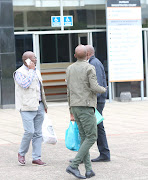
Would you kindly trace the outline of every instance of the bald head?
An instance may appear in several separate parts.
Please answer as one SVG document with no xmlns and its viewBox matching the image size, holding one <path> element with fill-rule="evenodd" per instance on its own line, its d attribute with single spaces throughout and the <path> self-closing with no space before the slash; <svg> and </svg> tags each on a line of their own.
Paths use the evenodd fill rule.
<svg viewBox="0 0 148 180">
<path fill-rule="evenodd" d="M 87 60 L 87 51 L 85 46 L 83 45 L 78 45 L 75 49 L 75 57 L 79 60 Z"/>
<path fill-rule="evenodd" d="M 37 60 L 34 53 L 31 51 L 26 51 L 22 56 L 23 63 L 26 65 L 26 64 L 25 60 L 29 58 L 36 66 Z"/>
<path fill-rule="evenodd" d="M 90 45 L 86 45 L 85 48 L 86 46 L 88 59 L 95 54 L 95 52 L 94 47 Z"/>
</svg>

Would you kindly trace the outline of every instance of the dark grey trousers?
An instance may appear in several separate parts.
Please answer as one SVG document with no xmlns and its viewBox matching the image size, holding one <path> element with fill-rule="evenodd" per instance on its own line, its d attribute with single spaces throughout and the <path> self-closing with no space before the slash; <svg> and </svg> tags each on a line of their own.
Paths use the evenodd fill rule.
<svg viewBox="0 0 148 180">
<path fill-rule="evenodd" d="M 98 136 L 97 139 L 97 143 L 98 149 L 100 153 L 100 156 L 104 158 L 110 159 L 110 151 L 108 145 L 106 134 L 105 129 L 102 121 L 97 127 Z M 102 112 L 104 108 L 105 104 L 106 103 L 97 103 L 97 109 L 100 113 L 102 116 Z"/>
</svg>

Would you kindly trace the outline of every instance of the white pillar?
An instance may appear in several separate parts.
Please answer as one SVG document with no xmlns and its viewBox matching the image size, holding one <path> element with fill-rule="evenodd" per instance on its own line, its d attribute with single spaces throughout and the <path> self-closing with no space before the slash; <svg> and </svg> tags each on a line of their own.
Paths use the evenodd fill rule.
<svg viewBox="0 0 148 180">
<path fill-rule="evenodd" d="M 92 32 L 88 32 L 87 37 L 87 44 L 92 45 L 93 47 L 93 43 Z"/>
<path fill-rule="evenodd" d="M 39 35 L 37 34 L 33 34 L 33 51 L 35 54 L 37 58 L 37 65 L 36 65 L 38 70 L 40 70 L 40 52 L 39 39 Z"/>
<path fill-rule="evenodd" d="M 141 100 L 144 100 L 144 83 L 145 82 L 141 81 Z"/>
<path fill-rule="evenodd" d="M 61 23 L 61 31 L 64 31 L 64 25 L 63 12 L 63 0 L 60 0 L 60 9 Z"/>
<path fill-rule="evenodd" d="M 145 29 L 144 34 L 144 45 L 145 59 L 145 73 L 146 87 L 146 97 L 148 97 L 148 52 L 147 54 L 148 48 L 148 44 L 147 46 L 148 42 L 147 32 Z"/>
</svg>

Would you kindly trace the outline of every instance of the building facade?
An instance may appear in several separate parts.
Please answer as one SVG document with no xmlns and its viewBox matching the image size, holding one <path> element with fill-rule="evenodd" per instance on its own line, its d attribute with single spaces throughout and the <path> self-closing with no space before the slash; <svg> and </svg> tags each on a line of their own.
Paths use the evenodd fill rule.
<svg viewBox="0 0 148 180">
<path fill-rule="evenodd" d="M 22 64 L 21 56 L 24 51 L 31 50 L 35 52 L 38 58 L 38 66 L 41 70 L 44 80 L 46 95 L 50 98 L 48 100 L 66 98 L 66 85 L 64 81 L 64 71 L 68 65 L 75 61 L 75 59 L 73 55 L 75 47 L 79 44 L 92 44 L 95 48 L 96 53 L 96 57 L 100 59 L 103 64 L 105 69 L 106 75 L 108 77 L 107 47 L 106 38 L 106 1 L 104 0 L 42 0 L 28 0 L 24 1 L 18 0 L 13 0 L 14 28 L 15 32 L 16 60 L 16 69 Z M 144 74 L 145 79 L 144 80 L 144 96 L 148 98 L 147 77 L 147 39 L 148 17 L 148 0 L 141 0 L 142 17 L 143 37 L 143 55 L 144 69 L 145 69 Z M 113 83 L 113 98 L 119 97 L 121 91 L 131 91 L 132 97 L 141 97 L 140 82 L 129 82 L 128 85 L 123 83 Z M 52 16 L 73 16 L 73 26 L 57 27 L 53 27 L 51 21 Z"/>
</svg>

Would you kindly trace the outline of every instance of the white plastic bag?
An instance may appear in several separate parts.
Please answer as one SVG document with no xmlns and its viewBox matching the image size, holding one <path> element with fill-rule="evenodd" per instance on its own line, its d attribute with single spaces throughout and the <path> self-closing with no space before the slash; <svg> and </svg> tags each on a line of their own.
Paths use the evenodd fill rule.
<svg viewBox="0 0 148 180">
<path fill-rule="evenodd" d="M 51 120 L 49 119 L 46 113 L 45 112 L 44 119 L 42 126 L 42 132 L 43 142 L 45 143 L 52 144 L 56 144 L 57 142 L 57 137 L 54 131 Z"/>
</svg>

